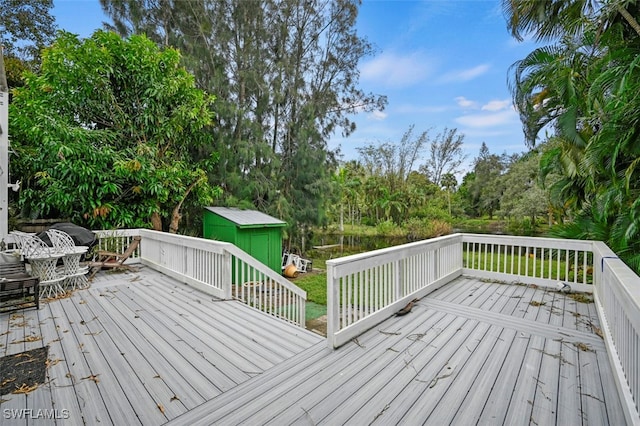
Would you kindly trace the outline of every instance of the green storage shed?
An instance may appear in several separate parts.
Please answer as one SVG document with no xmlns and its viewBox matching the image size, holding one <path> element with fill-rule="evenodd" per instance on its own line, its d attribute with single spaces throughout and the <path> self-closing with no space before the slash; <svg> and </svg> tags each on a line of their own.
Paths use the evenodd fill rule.
<svg viewBox="0 0 640 426">
<path fill-rule="evenodd" d="M 285 222 L 261 212 L 252 210 L 241 210 L 236 208 L 218 207 L 206 207 L 203 219 L 203 234 L 204 238 L 232 243 L 278 273 L 282 273 L 282 229 L 286 226 Z"/>
</svg>

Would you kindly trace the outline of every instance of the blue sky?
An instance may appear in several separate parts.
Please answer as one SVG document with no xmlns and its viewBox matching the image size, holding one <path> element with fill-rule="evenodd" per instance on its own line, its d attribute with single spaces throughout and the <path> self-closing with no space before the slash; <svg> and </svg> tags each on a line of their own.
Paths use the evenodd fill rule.
<svg viewBox="0 0 640 426">
<path fill-rule="evenodd" d="M 340 147 L 344 160 L 357 158 L 357 148 L 371 143 L 399 141 L 410 125 L 415 125 L 414 135 L 426 130 L 434 137 L 445 128 L 456 128 L 465 135 L 464 148 L 468 155 L 467 165 L 477 155 L 482 142 L 486 142 L 492 153 L 512 153 L 526 151 L 519 117 L 513 108 L 507 82 L 509 66 L 526 55 L 535 47 L 531 42 L 517 43 L 508 33 L 499 0 L 430 0 L 414 1 L 392 0 L 363 0 L 358 20 L 358 33 L 375 45 L 375 55 L 366 58 L 360 63 L 361 86 L 365 91 L 385 95 L 389 98 L 386 110 L 356 116 L 357 129 L 349 138 L 343 138 L 337 133 L 330 141 L 330 148 Z M 53 13 L 59 28 L 87 37 L 106 20 L 97 0 L 55 0 Z"/>
</svg>

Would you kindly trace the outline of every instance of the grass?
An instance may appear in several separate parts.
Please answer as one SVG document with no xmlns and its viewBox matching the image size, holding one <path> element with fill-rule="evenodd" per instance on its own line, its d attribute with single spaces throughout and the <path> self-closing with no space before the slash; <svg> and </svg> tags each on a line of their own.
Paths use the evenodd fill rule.
<svg viewBox="0 0 640 426">
<path fill-rule="evenodd" d="M 402 228 L 397 226 L 389 227 L 385 229 L 381 229 L 382 227 L 363 225 L 358 225 L 344 224 L 344 231 L 340 231 L 338 225 L 331 225 L 325 229 L 318 229 L 315 231 L 319 234 L 340 234 L 346 236 L 369 237 L 393 237 L 406 236 L 406 232 Z"/>
<path fill-rule="evenodd" d="M 301 273 L 295 278 L 290 278 L 291 281 L 299 287 L 307 292 L 307 301 L 324 306 L 326 314 L 327 296 L 327 291 L 326 284 L 327 280 L 326 267 L 326 261 L 332 258 L 345 256 L 357 253 L 356 251 L 344 251 L 337 254 L 331 249 L 325 250 L 311 250 L 307 252 L 305 256 L 313 261 L 313 272 Z"/>
<path fill-rule="evenodd" d="M 471 263 L 466 250 L 463 254 L 463 261 L 465 265 L 470 265 L 474 269 L 490 271 L 510 273 L 532 277 L 541 277 L 566 281 L 573 282 L 576 274 L 574 267 L 574 263 L 569 262 L 568 275 L 564 275 L 567 270 L 567 261 L 555 258 L 550 260 L 546 256 L 544 260 L 535 257 L 535 262 L 532 254 L 528 255 L 519 255 L 503 254 L 499 256 L 495 253 L 492 257 L 489 252 L 485 257 L 485 253 L 473 253 Z M 578 274 L 576 281 L 581 283 L 584 273 L 581 267 L 582 259 L 579 259 L 577 272 Z M 593 274 L 592 267 L 587 267 L 586 282 L 593 283 Z M 505 267 L 505 257 L 506 259 L 506 270 Z M 513 270 L 510 268 L 513 264 Z"/>
<path fill-rule="evenodd" d="M 295 278 L 290 280 L 296 285 L 307 292 L 307 301 L 322 305 L 327 305 L 326 273 L 325 271 L 321 272 L 313 272 L 300 274 Z"/>
</svg>

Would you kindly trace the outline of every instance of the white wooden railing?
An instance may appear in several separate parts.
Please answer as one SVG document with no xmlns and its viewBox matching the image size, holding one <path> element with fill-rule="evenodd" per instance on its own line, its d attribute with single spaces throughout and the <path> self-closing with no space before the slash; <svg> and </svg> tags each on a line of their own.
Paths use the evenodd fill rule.
<svg viewBox="0 0 640 426">
<path fill-rule="evenodd" d="M 640 350 L 640 278 L 625 264 L 603 242 L 593 242 L 594 252 L 595 292 L 594 296 L 609 357 L 618 389 L 621 396 L 628 424 L 640 424 Z"/>
<path fill-rule="evenodd" d="M 592 241 L 496 235 L 463 234 L 463 274 L 500 281 L 504 281 L 555 287 L 560 282 L 567 283 L 573 291 L 593 292 L 593 246 Z"/>
<path fill-rule="evenodd" d="M 327 335 L 329 346 L 334 348 L 340 346 L 369 328 L 387 318 L 415 297 L 421 297 L 462 274 L 462 236 L 458 234 L 364 253 L 327 261 L 328 304 L 327 309 Z"/>
<path fill-rule="evenodd" d="M 602 242 L 541 238 L 467 234 L 455 234 L 448 236 L 327 261 L 328 321 L 327 337 L 329 347 L 337 348 L 392 315 L 412 299 L 422 297 L 461 275 L 467 275 L 505 282 L 533 284 L 558 288 L 558 282 L 569 284 L 572 290 L 593 293 L 606 345 L 629 424 L 640 424 L 639 408 L 640 394 L 640 278 L 631 270 Z"/>
<path fill-rule="evenodd" d="M 114 245 L 121 249 L 127 247 L 133 237 L 139 234 L 142 238 L 139 249 L 129 262 L 134 263 L 139 262 L 216 297 L 224 299 L 235 298 L 252 307 L 299 326 L 305 327 L 305 314 L 306 292 L 232 244 L 216 241 L 142 229 L 112 231 L 95 231 L 99 238 L 99 247 L 113 250 Z"/>
</svg>

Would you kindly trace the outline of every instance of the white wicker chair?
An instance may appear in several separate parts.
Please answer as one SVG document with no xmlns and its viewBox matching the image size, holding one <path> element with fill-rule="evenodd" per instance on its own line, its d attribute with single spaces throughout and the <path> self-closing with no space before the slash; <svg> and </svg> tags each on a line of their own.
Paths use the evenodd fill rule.
<svg viewBox="0 0 640 426">
<path fill-rule="evenodd" d="M 47 298 L 55 297 L 65 293 L 62 283 L 66 277 L 63 270 L 57 269 L 57 261 L 64 255 L 53 247 L 49 247 L 46 243 L 36 236 L 26 234 L 21 236 L 21 242 L 22 246 L 21 251 L 24 258 L 28 260 L 31 266 L 32 274 L 40 278 L 40 298 Z"/>
<path fill-rule="evenodd" d="M 63 261 L 65 278 L 65 287 L 70 290 L 86 288 L 90 285 L 86 276 L 88 272 L 88 266 L 80 264 L 80 259 L 88 250 L 88 246 L 76 246 L 72 237 L 65 232 L 57 229 L 49 229 L 46 232 L 52 243 L 53 247 L 64 254 Z"/>
</svg>

